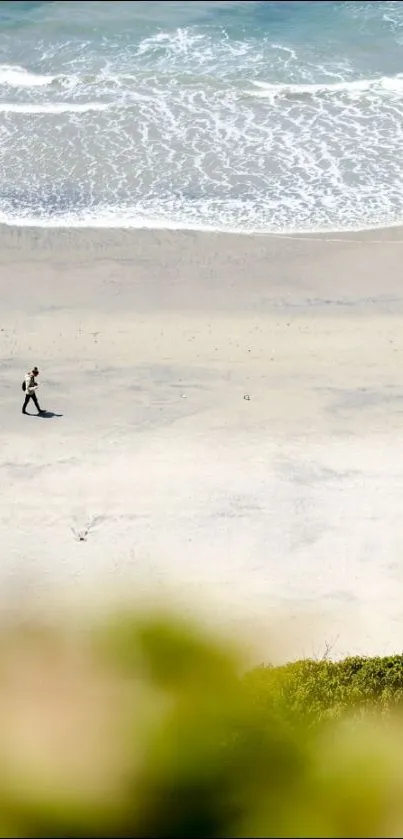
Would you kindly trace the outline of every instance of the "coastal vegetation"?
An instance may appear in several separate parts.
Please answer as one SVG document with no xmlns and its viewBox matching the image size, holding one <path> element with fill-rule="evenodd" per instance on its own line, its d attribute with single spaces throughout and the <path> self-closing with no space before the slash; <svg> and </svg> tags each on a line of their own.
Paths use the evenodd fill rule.
<svg viewBox="0 0 403 839">
<path fill-rule="evenodd" d="M 80 628 L 28 625 L 2 626 L 0 649 L 0 832 L 2 836 L 55 837 L 104 837 L 402 836 L 403 820 L 403 718 L 400 712 L 403 695 L 403 655 L 380 658 L 351 657 L 341 661 L 303 660 L 281 666 L 247 667 L 239 649 L 174 616 L 157 613 L 140 616 L 125 612 Z"/>
</svg>

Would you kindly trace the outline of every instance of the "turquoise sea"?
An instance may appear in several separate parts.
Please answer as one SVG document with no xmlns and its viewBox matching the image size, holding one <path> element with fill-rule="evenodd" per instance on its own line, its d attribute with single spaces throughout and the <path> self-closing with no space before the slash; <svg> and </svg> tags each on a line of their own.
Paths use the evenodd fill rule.
<svg viewBox="0 0 403 839">
<path fill-rule="evenodd" d="M 19 224 L 175 227 L 264 232 L 351 229 L 403 222 L 403 2 L 302 1 L 296 2 L 234 2 L 230 0 L 161 2 L 20 2 L 0 2 L 0 222 Z"/>
</svg>

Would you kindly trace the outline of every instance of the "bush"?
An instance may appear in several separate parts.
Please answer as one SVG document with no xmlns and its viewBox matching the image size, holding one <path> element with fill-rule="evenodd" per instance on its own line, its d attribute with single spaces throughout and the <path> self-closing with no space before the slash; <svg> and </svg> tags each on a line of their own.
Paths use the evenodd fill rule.
<svg viewBox="0 0 403 839">
<path fill-rule="evenodd" d="M 260 667 L 242 676 L 242 662 L 237 652 L 174 617 L 153 616 L 143 619 L 126 614 L 80 632 L 57 628 L 4 629 L 0 639 L 0 832 L 1 836 L 54 837 L 121 837 L 374 836 L 401 835 L 403 824 L 403 721 L 396 711 L 402 699 L 402 658 L 364 659 L 352 658 L 339 662 L 303 660 L 280 668 Z"/>
<path fill-rule="evenodd" d="M 351 657 L 336 662 L 325 659 L 319 661 L 308 659 L 295 662 L 277 668 L 265 666 L 257 668 L 247 675 L 245 681 L 256 706 L 267 709 L 282 706 L 282 712 L 290 717 L 299 719 L 310 725 L 316 725 L 327 720 L 338 719 L 347 712 L 360 712 L 369 708 L 384 712 L 399 707 L 403 702 L 403 655 L 384 657 Z"/>
</svg>

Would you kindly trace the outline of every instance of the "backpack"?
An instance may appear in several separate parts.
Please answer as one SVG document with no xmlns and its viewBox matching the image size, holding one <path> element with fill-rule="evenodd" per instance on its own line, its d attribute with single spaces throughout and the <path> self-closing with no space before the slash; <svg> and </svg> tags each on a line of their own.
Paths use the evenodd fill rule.
<svg viewBox="0 0 403 839">
<path fill-rule="evenodd" d="M 32 375 L 31 373 L 29 382 L 28 387 L 35 387 L 35 379 L 33 373 Z M 26 392 L 27 389 L 26 378 L 25 378 L 22 383 L 22 388 L 23 392 Z"/>
</svg>

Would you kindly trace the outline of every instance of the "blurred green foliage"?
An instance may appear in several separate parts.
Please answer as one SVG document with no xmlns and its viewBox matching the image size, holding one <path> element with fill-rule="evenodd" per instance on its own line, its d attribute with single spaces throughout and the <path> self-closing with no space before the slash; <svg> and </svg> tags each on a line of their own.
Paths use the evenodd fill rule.
<svg viewBox="0 0 403 839">
<path fill-rule="evenodd" d="M 0 835 L 35 837 L 318 837 L 403 836 L 403 718 L 400 711 L 403 695 L 403 657 L 349 658 L 339 662 L 304 660 L 281 667 L 258 667 L 246 673 L 240 652 L 172 615 L 151 614 L 146 618 L 126 613 L 85 629 L 51 628 L 4 628 L 0 634 Z"/>
</svg>

